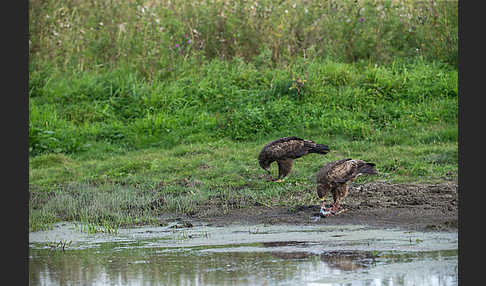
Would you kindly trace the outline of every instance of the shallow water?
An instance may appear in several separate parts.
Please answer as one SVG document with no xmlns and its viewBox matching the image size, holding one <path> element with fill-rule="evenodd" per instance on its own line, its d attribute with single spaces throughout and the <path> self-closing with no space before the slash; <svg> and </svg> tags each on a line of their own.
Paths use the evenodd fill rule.
<svg viewBox="0 0 486 286">
<path fill-rule="evenodd" d="M 117 235 L 80 233 L 72 223 L 57 224 L 52 231 L 30 233 L 29 269 L 30 285 L 432 285 L 458 285 L 457 232 L 410 232 L 394 229 L 375 229 L 364 226 L 301 226 L 277 225 L 212 227 L 200 225 L 191 228 L 147 227 L 120 230 Z M 70 242 L 63 252 L 60 246 L 52 247 L 56 242 Z"/>
</svg>

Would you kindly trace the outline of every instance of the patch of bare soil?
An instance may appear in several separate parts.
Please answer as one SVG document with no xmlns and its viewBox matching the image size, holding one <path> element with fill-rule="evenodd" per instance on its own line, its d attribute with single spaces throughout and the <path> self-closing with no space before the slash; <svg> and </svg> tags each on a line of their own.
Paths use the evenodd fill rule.
<svg viewBox="0 0 486 286">
<path fill-rule="evenodd" d="M 457 231 L 458 215 L 458 187 L 457 182 L 446 182 L 438 184 L 395 184 L 380 182 L 373 182 L 360 185 L 351 185 L 350 191 L 342 206 L 348 210 L 338 215 L 332 216 L 315 221 L 314 219 L 319 213 L 319 205 L 305 205 L 294 207 L 270 207 L 258 206 L 246 208 L 239 208 L 223 211 L 215 210 L 209 215 L 187 218 L 192 221 L 204 221 L 216 226 L 223 226 L 234 223 L 245 224 L 327 224 L 331 225 L 350 224 L 366 225 L 385 228 L 401 228 L 420 231 Z M 331 202 L 330 195 L 326 201 Z"/>
</svg>

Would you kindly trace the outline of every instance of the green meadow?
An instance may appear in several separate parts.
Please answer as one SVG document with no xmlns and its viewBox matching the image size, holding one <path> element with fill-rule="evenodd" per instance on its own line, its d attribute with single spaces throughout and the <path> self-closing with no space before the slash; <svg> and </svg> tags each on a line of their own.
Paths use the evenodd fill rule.
<svg viewBox="0 0 486 286">
<path fill-rule="evenodd" d="M 162 214 L 209 215 L 213 207 L 223 212 L 250 206 L 294 206 L 316 204 L 314 174 L 327 162 L 347 157 L 358 158 L 376 163 L 379 176 L 358 178 L 357 184 L 373 181 L 432 183 L 458 178 L 458 138 L 457 1 L 148 1 L 30 1 L 29 6 L 29 230 L 34 231 L 48 228 L 54 222 L 68 220 L 115 229 L 120 226 L 160 223 Z M 332 151 L 326 155 L 311 154 L 296 161 L 292 172 L 283 183 L 267 182 L 256 158 L 265 143 L 280 137 L 293 135 L 328 145 Z"/>
</svg>

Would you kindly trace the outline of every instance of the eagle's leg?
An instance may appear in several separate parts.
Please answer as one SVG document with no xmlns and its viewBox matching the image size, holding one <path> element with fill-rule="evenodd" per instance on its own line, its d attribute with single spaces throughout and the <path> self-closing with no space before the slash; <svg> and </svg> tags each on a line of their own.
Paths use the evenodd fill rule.
<svg viewBox="0 0 486 286">
<path fill-rule="evenodd" d="M 339 212 L 339 209 L 340 211 L 342 207 L 341 206 L 339 203 L 334 203 L 331 207 L 330 209 L 333 214 L 335 214 Z"/>
<path fill-rule="evenodd" d="M 321 202 L 320 207 L 320 215 L 326 217 L 327 217 L 331 214 L 330 209 L 331 208 L 327 208 L 325 202 L 326 189 L 327 189 L 324 185 L 320 184 L 318 184 L 317 187 L 317 193 L 319 198 Z"/>
<path fill-rule="evenodd" d="M 289 174 L 292 168 L 293 163 L 293 159 L 283 159 L 277 161 L 278 167 L 278 178 L 274 181 L 277 182 L 282 182 L 285 177 Z"/>
<path fill-rule="evenodd" d="M 333 214 L 337 213 L 341 208 L 340 201 L 340 199 L 336 193 L 332 194 L 334 195 L 334 201 L 331 205 L 330 210 Z"/>
<path fill-rule="evenodd" d="M 333 197 L 334 201 L 332 205 L 331 206 L 330 211 L 335 215 L 340 213 L 340 211 L 344 211 L 343 210 L 341 206 L 341 202 L 346 196 L 348 191 L 348 187 L 347 184 L 342 184 L 337 187 L 333 193 Z"/>
</svg>

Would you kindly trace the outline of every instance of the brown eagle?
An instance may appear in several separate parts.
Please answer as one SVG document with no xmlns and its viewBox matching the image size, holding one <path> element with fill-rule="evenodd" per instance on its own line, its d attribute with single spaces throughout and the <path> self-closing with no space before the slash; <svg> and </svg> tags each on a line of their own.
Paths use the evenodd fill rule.
<svg viewBox="0 0 486 286">
<path fill-rule="evenodd" d="M 291 137 L 286 137 L 275 140 L 265 145 L 259 155 L 258 158 L 260 166 L 271 176 L 270 168 L 270 164 L 275 161 L 277 161 L 278 167 L 278 175 L 277 179 L 272 181 L 279 182 L 290 173 L 293 164 L 293 160 L 301 157 L 310 153 L 325 154 L 329 152 L 329 147 L 325 145 L 316 143 L 310 140 L 306 140 L 293 136 Z"/>
<path fill-rule="evenodd" d="M 347 195 L 349 186 L 348 183 L 352 182 L 359 176 L 364 174 L 373 175 L 377 174 L 374 163 L 369 163 L 362 160 L 348 158 L 327 163 L 320 169 L 316 175 L 317 187 L 317 192 L 318 196 L 322 202 L 321 207 L 320 214 L 326 217 L 332 214 L 338 214 L 341 210 L 340 204 Z M 333 196 L 333 203 L 330 208 L 325 208 L 325 196 L 330 191 Z"/>
</svg>

